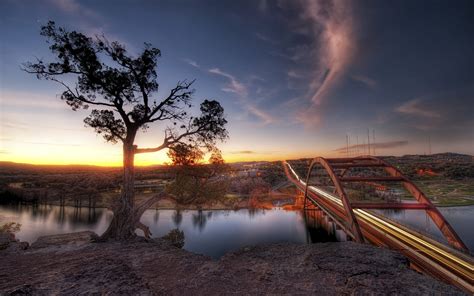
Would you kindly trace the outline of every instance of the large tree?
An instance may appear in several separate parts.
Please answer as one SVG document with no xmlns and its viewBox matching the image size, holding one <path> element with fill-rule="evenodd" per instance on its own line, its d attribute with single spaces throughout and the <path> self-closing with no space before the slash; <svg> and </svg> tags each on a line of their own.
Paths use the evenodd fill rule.
<svg viewBox="0 0 474 296">
<path fill-rule="evenodd" d="M 41 28 L 41 35 L 45 36 L 55 57 L 54 61 L 48 62 L 38 59 L 34 62 L 24 63 L 25 72 L 36 74 L 37 78 L 54 81 L 64 87 L 61 97 L 74 111 L 94 107 L 84 121 L 86 125 L 91 127 L 107 141 L 113 143 L 121 142 L 123 146 L 123 183 L 120 197 L 112 208 L 114 215 L 110 225 L 103 235 L 101 239 L 128 239 L 134 237 L 136 228 L 142 229 L 146 236 L 151 235 L 148 227 L 140 222 L 140 218 L 144 211 L 161 197 L 163 193 L 139 204 L 134 203 L 134 158 L 136 154 L 155 152 L 184 143 L 199 147 L 212 148 L 218 140 L 222 141 L 228 136 L 225 126 L 227 122 L 224 116 L 224 111 L 218 101 L 205 99 L 200 106 L 200 114 L 193 118 L 189 113 L 193 92 L 192 86 L 193 81 L 180 81 L 164 98 L 158 99 L 157 60 L 160 55 L 160 50 L 146 43 L 142 52 L 136 56 L 129 54 L 123 45 L 117 42 L 110 42 L 103 36 L 89 37 L 79 32 L 67 30 L 50 22 Z M 168 122 L 163 138 L 156 147 L 146 148 L 138 147 L 134 143 L 138 131 L 147 129 L 149 125 L 157 122 Z"/>
</svg>

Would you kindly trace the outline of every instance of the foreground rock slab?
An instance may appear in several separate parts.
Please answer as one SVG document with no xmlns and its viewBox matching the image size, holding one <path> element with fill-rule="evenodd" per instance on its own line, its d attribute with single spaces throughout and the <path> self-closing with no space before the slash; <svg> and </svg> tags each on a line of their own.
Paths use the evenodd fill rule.
<svg viewBox="0 0 474 296">
<path fill-rule="evenodd" d="M 123 243 L 112 242 L 104 243 L 91 243 L 93 233 L 83 232 L 76 235 L 52 236 L 41 239 L 28 250 L 21 252 L 0 252 L 0 295 L 67 295 L 90 294 L 161 295 L 218 295 L 241 294 L 248 295 L 275 294 L 298 295 L 313 294 L 336 295 L 346 294 L 395 295 L 461 295 L 460 290 L 408 269 L 406 260 L 402 256 L 388 250 L 349 242 L 341 243 L 325 243 L 309 245 L 276 244 L 244 248 L 228 254 L 216 261 L 208 257 L 179 249 L 161 239 L 148 242 L 139 240 Z"/>
</svg>

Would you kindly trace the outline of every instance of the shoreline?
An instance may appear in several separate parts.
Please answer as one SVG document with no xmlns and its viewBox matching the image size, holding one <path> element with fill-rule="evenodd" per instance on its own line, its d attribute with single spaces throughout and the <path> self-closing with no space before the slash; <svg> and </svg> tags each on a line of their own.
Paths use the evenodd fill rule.
<svg viewBox="0 0 474 296">
<path fill-rule="evenodd" d="M 256 207 L 240 206 L 234 207 L 230 206 L 216 207 L 202 207 L 200 208 L 196 206 L 178 207 L 173 207 L 159 206 L 157 207 L 150 207 L 146 210 L 197 210 L 209 211 L 220 210 L 228 210 L 230 211 L 244 209 L 266 210 L 270 210 L 274 208 L 284 209 L 284 206 L 280 207 Z M 26 202 L 17 202 L 19 203 L 1 204 L 0 202 L 0 206 L 19 205 L 24 205 L 31 206 L 35 205 L 42 206 L 56 206 L 60 207 L 61 205 L 54 203 L 38 203 L 38 204 Z M 474 200 L 473 203 L 465 204 L 444 204 L 432 203 L 437 207 L 448 208 L 461 207 L 465 207 L 474 206 Z M 66 204 L 65 207 L 79 208 L 84 209 L 84 208 L 99 209 L 104 209 L 111 210 L 111 208 L 106 206 L 100 206 L 90 207 L 85 205 L 79 206 L 72 205 L 70 204 Z M 289 210 L 300 210 L 296 208 L 286 209 Z M 286 206 L 294 207 L 295 206 L 290 204 Z"/>
</svg>

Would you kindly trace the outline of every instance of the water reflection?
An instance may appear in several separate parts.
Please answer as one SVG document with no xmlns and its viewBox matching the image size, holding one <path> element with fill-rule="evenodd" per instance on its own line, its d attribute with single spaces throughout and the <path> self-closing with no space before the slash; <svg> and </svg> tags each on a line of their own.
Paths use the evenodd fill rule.
<svg viewBox="0 0 474 296">
<path fill-rule="evenodd" d="M 179 228 L 180 225 L 182 221 L 183 217 L 181 211 L 182 210 L 176 210 L 173 215 L 173 221 L 176 227 Z"/>
<path fill-rule="evenodd" d="M 305 222 L 306 228 L 308 233 L 307 240 L 308 243 L 324 242 L 347 241 L 348 239 L 345 233 L 320 209 L 309 209 L 304 212 Z"/>
<path fill-rule="evenodd" d="M 9 205 L 0 206 L 3 215 L 5 213 L 26 215 L 33 220 L 38 220 L 47 221 L 50 219 L 54 219 L 58 225 L 71 222 L 76 225 L 92 225 L 97 223 L 100 217 L 105 210 L 104 209 L 90 208 L 89 207 L 85 208 L 64 206 L 63 207 L 50 205 L 38 204 L 29 205 L 21 204 L 13 204 Z"/>
<path fill-rule="evenodd" d="M 106 209 L 98 208 L 82 208 L 66 206 L 38 205 L 29 205 L 18 204 L 14 205 L 4 205 L 0 206 L 0 222 L 13 221 L 21 224 L 21 230 L 16 236 L 21 240 L 32 242 L 36 240 L 39 236 L 54 234 L 68 233 L 78 231 L 91 230 L 97 233 L 103 233 L 112 217 L 112 213 Z"/>
<path fill-rule="evenodd" d="M 263 209 L 249 209 L 247 210 L 248 212 L 249 218 L 251 219 L 258 215 L 263 215 L 265 214 L 265 210 Z"/>
<path fill-rule="evenodd" d="M 202 210 L 198 210 L 198 212 L 197 214 L 193 214 L 192 217 L 193 225 L 201 232 L 202 232 L 206 225 L 207 221 L 207 219 L 212 217 L 212 211 L 208 211 L 205 215 L 204 212 Z"/>
<path fill-rule="evenodd" d="M 295 211 L 287 211 L 279 209 L 267 210 L 215 210 L 211 211 L 201 210 L 147 210 L 142 217 L 142 222 L 149 226 L 154 237 L 163 236 L 173 229 L 178 228 L 185 232 L 185 243 L 184 248 L 192 252 L 204 254 L 217 258 L 229 251 L 248 245 L 281 242 L 306 243 L 338 241 L 343 241 L 347 240 L 345 233 L 327 216 L 321 210 Z M 106 209 L 98 208 L 81 208 L 44 205 L 13 205 L 5 206 L 1 205 L 0 210 L 0 222 L 12 221 L 22 224 L 21 231 L 16 235 L 20 240 L 32 242 L 36 240 L 39 236 L 72 232 L 77 231 L 90 230 L 100 234 L 104 232 L 111 220 L 113 214 Z M 474 239 L 471 228 L 474 207 L 440 209 L 442 212 L 471 250 L 474 248 Z M 433 236 L 443 237 L 436 227 L 430 225 L 431 221 L 420 211 L 405 211 L 386 211 L 384 215 L 408 225 L 423 232 L 434 233 Z"/>
<path fill-rule="evenodd" d="M 431 237 L 443 243 L 447 244 L 447 241 L 441 232 L 426 213 L 424 210 L 399 210 L 395 211 L 391 210 L 377 210 L 376 212 L 395 221 L 407 226 L 423 234 Z M 472 231 L 472 225 L 474 221 L 474 206 L 463 206 L 461 207 L 438 207 L 438 209 L 455 230 L 472 253 L 474 249 L 474 235 Z"/>
<path fill-rule="evenodd" d="M 147 210 L 142 218 L 142 222 L 149 226 L 154 237 L 163 236 L 176 227 L 185 232 L 185 249 L 217 258 L 229 251 L 248 245 L 278 242 L 285 242 L 304 243 L 316 241 L 329 241 L 334 239 L 321 238 L 322 235 L 327 236 L 322 229 L 318 231 L 315 227 L 322 224 L 307 224 L 307 218 L 302 212 L 278 210 L 240 210 L 236 211 L 226 210 L 209 211 L 203 210 L 194 211 L 180 210 Z M 110 222 L 113 213 L 105 209 L 66 207 L 44 205 L 34 206 L 17 205 L 13 206 L 0 206 L 0 212 L 1 222 L 14 221 L 22 224 L 21 231 L 16 235 L 19 239 L 31 242 L 43 235 L 66 233 L 76 231 L 91 230 L 99 234 L 103 233 Z"/>
<path fill-rule="evenodd" d="M 155 213 L 153 219 L 154 223 L 157 223 L 159 220 L 159 212 L 156 208 Z"/>
<path fill-rule="evenodd" d="M 336 241 L 336 235 L 328 234 L 321 227 L 321 222 L 309 224 L 303 212 L 295 211 L 287 211 L 279 209 L 269 210 L 240 210 L 236 211 L 224 210 L 215 210 L 211 211 L 201 210 L 160 210 L 160 223 L 153 223 L 152 212 L 146 211 L 141 221 L 149 226 L 153 236 L 163 236 L 175 227 L 185 232 L 185 241 L 184 248 L 190 251 L 207 255 L 217 258 L 230 251 L 235 250 L 244 246 L 269 243 L 282 242 L 305 243 L 329 241 Z M 313 221 L 317 217 L 312 217 Z"/>
</svg>

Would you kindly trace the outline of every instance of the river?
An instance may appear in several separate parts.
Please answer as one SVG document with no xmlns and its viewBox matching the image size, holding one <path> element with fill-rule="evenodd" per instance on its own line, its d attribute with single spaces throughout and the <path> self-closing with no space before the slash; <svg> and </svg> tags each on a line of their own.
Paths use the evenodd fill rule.
<svg viewBox="0 0 474 296">
<path fill-rule="evenodd" d="M 142 222 L 149 226 L 154 237 L 163 236 L 173 229 L 178 228 L 185 233 L 185 243 L 184 248 L 190 251 L 218 258 L 227 252 L 244 246 L 278 242 L 308 243 L 343 240 L 345 236 L 330 223 L 324 220 L 321 214 L 309 217 L 300 211 L 286 211 L 281 209 L 263 210 L 249 210 L 245 209 L 236 211 L 228 210 L 196 211 L 192 210 L 177 211 L 173 210 L 147 210 L 142 218 Z M 112 212 L 102 208 L 86 208 L 64 207 L 45 205 L 36 206 L 28 205 L 0 205 L 0 222 L 17 222 L 21 224 L 21 230 L 16 234 L 17 238 L 23 241 L 34 242 L 39 236 L 87 230 L 93 231 L 99 234 L 104 232 L 112 217 Z M 452 225 L 470 249 L 474 250 L 474 235 L 471 226 L 474 222 L 474 206 L 466 207 L 440 208 L 441 212 Z M 424 212 L 416 211 L 393 211 L 383 213 L 393 219 L 409 225 L 423 232 L 427 232 L 437 239 L 442 240 L 442 236 L 433 224 L 425 216 Z"/>
</svg>

